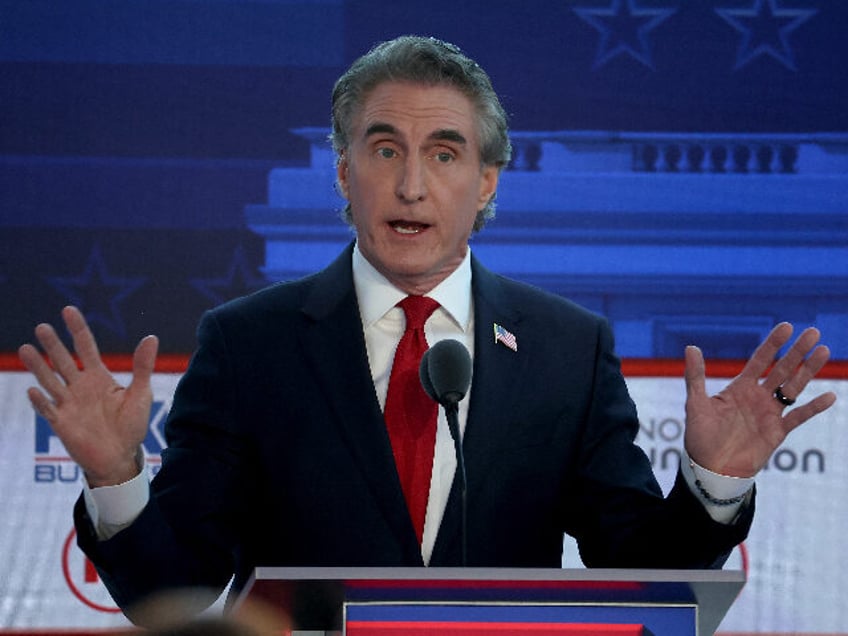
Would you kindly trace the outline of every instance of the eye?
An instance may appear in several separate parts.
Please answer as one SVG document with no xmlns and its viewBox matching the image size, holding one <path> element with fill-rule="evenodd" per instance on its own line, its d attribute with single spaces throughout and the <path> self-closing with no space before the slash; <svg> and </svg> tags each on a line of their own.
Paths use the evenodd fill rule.
<svg viewBox="0 0 848 636">
<path fill-rule="evenodd" d="M 443 151 L 444 152 L 439 152 L 435 154 L 435 158 L 437 162 L 442 163 L 449 163 L 454 160 L 454 156 L 452 153 Z"/>
<path fill-rule="evenodd" d="M 393 158 L 397 155 L 396 151 L 392 148 L 388 147 L 378 147 L 376 153 L 379 157 L 387 159 Z"/>
</svg>

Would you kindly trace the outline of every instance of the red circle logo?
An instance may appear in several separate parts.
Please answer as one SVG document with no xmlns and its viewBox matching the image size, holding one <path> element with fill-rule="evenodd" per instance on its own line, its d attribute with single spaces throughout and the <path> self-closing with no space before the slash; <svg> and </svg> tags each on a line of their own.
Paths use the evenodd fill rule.
<svg viewBox="0 0 848 636">
<path fill-rule="evenodd" d="M 83 603 L 96 611 L 108 613 L 121 613 L 120 609 L 112 602 L 107 590 L 100 580 L 94 567 L 90 560 L 79 550 L 70 550 L 76 536 L 76 532 L 73 528 L 64 543 L 62 554 L 62 571 L 67 584 L 73 594 Z"/>
</svg>

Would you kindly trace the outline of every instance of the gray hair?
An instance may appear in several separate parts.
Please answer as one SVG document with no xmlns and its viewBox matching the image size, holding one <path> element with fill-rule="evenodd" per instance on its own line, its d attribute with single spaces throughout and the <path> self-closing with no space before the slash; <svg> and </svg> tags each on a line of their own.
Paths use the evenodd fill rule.
<svg viewBox="0 0 848 636">
<path fill-rule="evenodd" d="M 349 145 L 353 117 L 357 109 L 363 105 L 369 93 L 381 83 L 395 81 L 407 81 L 432 85 L 447 85 L 458 89 L 471 100 L 477 111 L 481 164 L 485 166 L 497 166 L 500 171 L 509 163 L 512 151 L 508 134 L 507 117 L 488 75 L 478 64 L 469 58 L 455 45 L 433 38 L 414 36 L 402 36 L 379 44 L 354 62 L 348 70 L 337 80 L 332 93 L 332 132 L 330 138 L 338 159 Z M 475 231 L 480 230 L 494 215 L 494 194 L 477 216 L 474 226 Z M 342 213 L 343 220 L 351 224 L 351 212 L 349 202 Z"/>
</svg>

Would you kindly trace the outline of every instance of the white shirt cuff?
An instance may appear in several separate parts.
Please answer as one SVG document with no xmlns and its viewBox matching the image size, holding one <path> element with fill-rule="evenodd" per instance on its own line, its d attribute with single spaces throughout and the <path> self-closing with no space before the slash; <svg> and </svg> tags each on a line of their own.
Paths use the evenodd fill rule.
<svg viewBox="0 0 848 636">
<path fill-rule="evenodd" d="M 99 540 L 107 540 L 131 524 L 141 513 L 148 502 L 150 496 L 148 472 L 142 456 L 139 474 L 131 480 L 115 486 L 92 488 L 88 485 L 87 480 L 83 479 L 83 493 L 86 509 L 98 536 Z"/>
<path fill-rule="evenodd" d="M 681 472 L 690 489 L 704 506 L 709 515 L 716 521 L 722 523 L 730 523 L 735 519 L 745 502 L 746 496 L 751 490 L 755 482 L 754 477 L 748 478 L 734 477 L 715 473 L 695 463 L 684 450 L 681 460 Z"/>
</svg>

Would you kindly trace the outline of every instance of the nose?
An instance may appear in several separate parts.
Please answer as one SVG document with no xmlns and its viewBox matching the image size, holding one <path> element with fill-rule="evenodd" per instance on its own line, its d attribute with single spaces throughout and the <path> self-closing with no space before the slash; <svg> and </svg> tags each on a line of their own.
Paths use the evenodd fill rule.
<svg viewBox="0 0 848 636">
<path fill-rule="evenodd" d="M 404 201 L 413 202 L 422 200 L 426 197 L 427 191 L 425 169 L 423 161 L 419 158 L 415 156 L 408 156 L 404 162 L 398 180 L 396 191 L 398 198 Z"/>
</svg>

